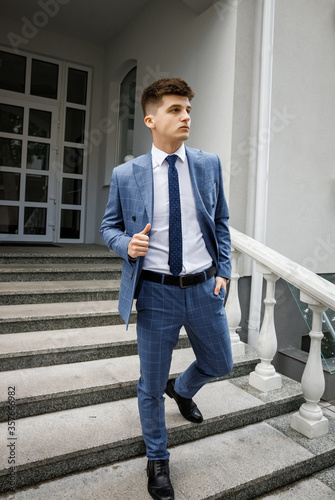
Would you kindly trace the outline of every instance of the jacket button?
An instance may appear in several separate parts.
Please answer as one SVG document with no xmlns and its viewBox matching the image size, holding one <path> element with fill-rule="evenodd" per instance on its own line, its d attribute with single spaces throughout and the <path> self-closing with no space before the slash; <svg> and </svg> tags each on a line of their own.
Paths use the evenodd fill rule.
<svg viewBox="0 0 335 500">
<path fill-rule="evenodd" d="M 132 217 L 132 219 L 135 223 L 136 219 L 136 216 L 134 215 Z"/>
</svg>

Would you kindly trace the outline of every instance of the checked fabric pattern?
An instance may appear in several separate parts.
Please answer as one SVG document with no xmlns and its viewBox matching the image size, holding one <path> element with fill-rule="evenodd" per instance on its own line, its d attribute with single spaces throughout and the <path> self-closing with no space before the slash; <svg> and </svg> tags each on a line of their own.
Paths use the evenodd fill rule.
<svg viewBox="0 0 335 500">
<path fill-rule="evenodd" d="M 180 196 L 178 174 L 175 164 L 177 159 L 177 155 L 170 155 L 165 158 L 169 165 L 168 177 L 169 185 L 169 264 L 170 270 L 173 276 L 178 276 L 182 269 L 182 236 L 181 215 Z"/>
</svg>

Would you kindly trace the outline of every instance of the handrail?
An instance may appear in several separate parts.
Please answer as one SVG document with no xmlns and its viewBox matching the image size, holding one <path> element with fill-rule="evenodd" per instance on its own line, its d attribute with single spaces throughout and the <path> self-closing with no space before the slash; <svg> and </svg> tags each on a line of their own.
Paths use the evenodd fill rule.
<svg viewBox="0 0 335 500">
<path fill-rule="evenodd" d="M 309 270 L 231 227 L 232 251 L 232 270 L 230 287 L 225 307 L 230 331 L 232 350 L 234 354 L 238 355 L 243 352 L 243 344 L 240 340 L 237 329 L 241 319 L 241 311 L 238 290 L 238 261 L 241 254 L 245 254 L 254 260 L 259 267 L 259 271 L 266 281 L 264 305 L 264 316 L 258 339 L 258 353 L 260 360 L 255 369 L 249 376 L 249 384 L 262 392 L 266 392 L 282 388 L 282 377 L 275 369 L 272 363 L 277 350 L 277 340 L 274 316 L 274 308 L 276 304 L 275 293 L 275 284 L 279 277 L 292 284 L 300 290 L 302 300 L 306 301 L 312 312 L 312 327 L 310 333 L 310 346 L 308 358 L 301 381 L 302 391 L 306 402 L 302 404 L 298 412 L 291 415 L 291 428 L 310 438 L 319 437 L 328 433 L 329 423 L 318 403 L 325 390 L 325 380 L 321 358 L 322 324 L 323 313 L 329 307 L 335 310 L 335 285 L 318 276 Z"/>
<path fill-rule="evenodd" d="M 306 294 L 331 309 L 335 310 L 335 285 L 302 266 L 270 248 L 260 243 L 248 236 L 231 227 L 230 227 L 232 247 L 255 260 L 257 262 L 263 265 L 276 275 L 282 278 L 292 284 Z"/>
</svg>

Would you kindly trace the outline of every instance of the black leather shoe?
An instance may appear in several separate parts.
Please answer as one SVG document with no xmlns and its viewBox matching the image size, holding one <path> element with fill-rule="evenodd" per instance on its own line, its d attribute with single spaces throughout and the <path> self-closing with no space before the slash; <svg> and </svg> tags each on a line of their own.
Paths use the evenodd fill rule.
<svg viewBox="0 0 335 500">
<path fill-rule="evenodd" d="M 156 500 L 174 500 L 174 492 L 169 476 L 169 459 L 165 460 L 148 460 L 147 470 L 148 480 L 148 491 L 152 498 Z"/>
<path fill-rule="evenodd" d="M 176 393 L 174 389 L 175 380 L 168 380 L 165 392 L 169 397 L 175 400 L 183 417 L 188 420 L 195 423 L 200 423 L 203 421 L 203 417 L 200 411 L 195 403 L 192 399 L 188 399 L 181 396 Z"/>
</svg>

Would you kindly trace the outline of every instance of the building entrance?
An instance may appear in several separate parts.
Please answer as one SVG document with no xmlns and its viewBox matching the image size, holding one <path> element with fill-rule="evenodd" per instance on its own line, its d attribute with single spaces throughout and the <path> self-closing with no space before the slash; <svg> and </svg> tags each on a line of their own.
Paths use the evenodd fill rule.
<svg viewBox="0 0 335 500">
<path fill-rule="evenodd" d="M 0 50 L 0 241 L 42 241 L 46 242 L 65 241 L 82 242 L 85 210 L 86 146 L 88 111 L 89 71 L 64 63 L 56 63 L 30 56 L 15 55 Z"/>
</svg>

